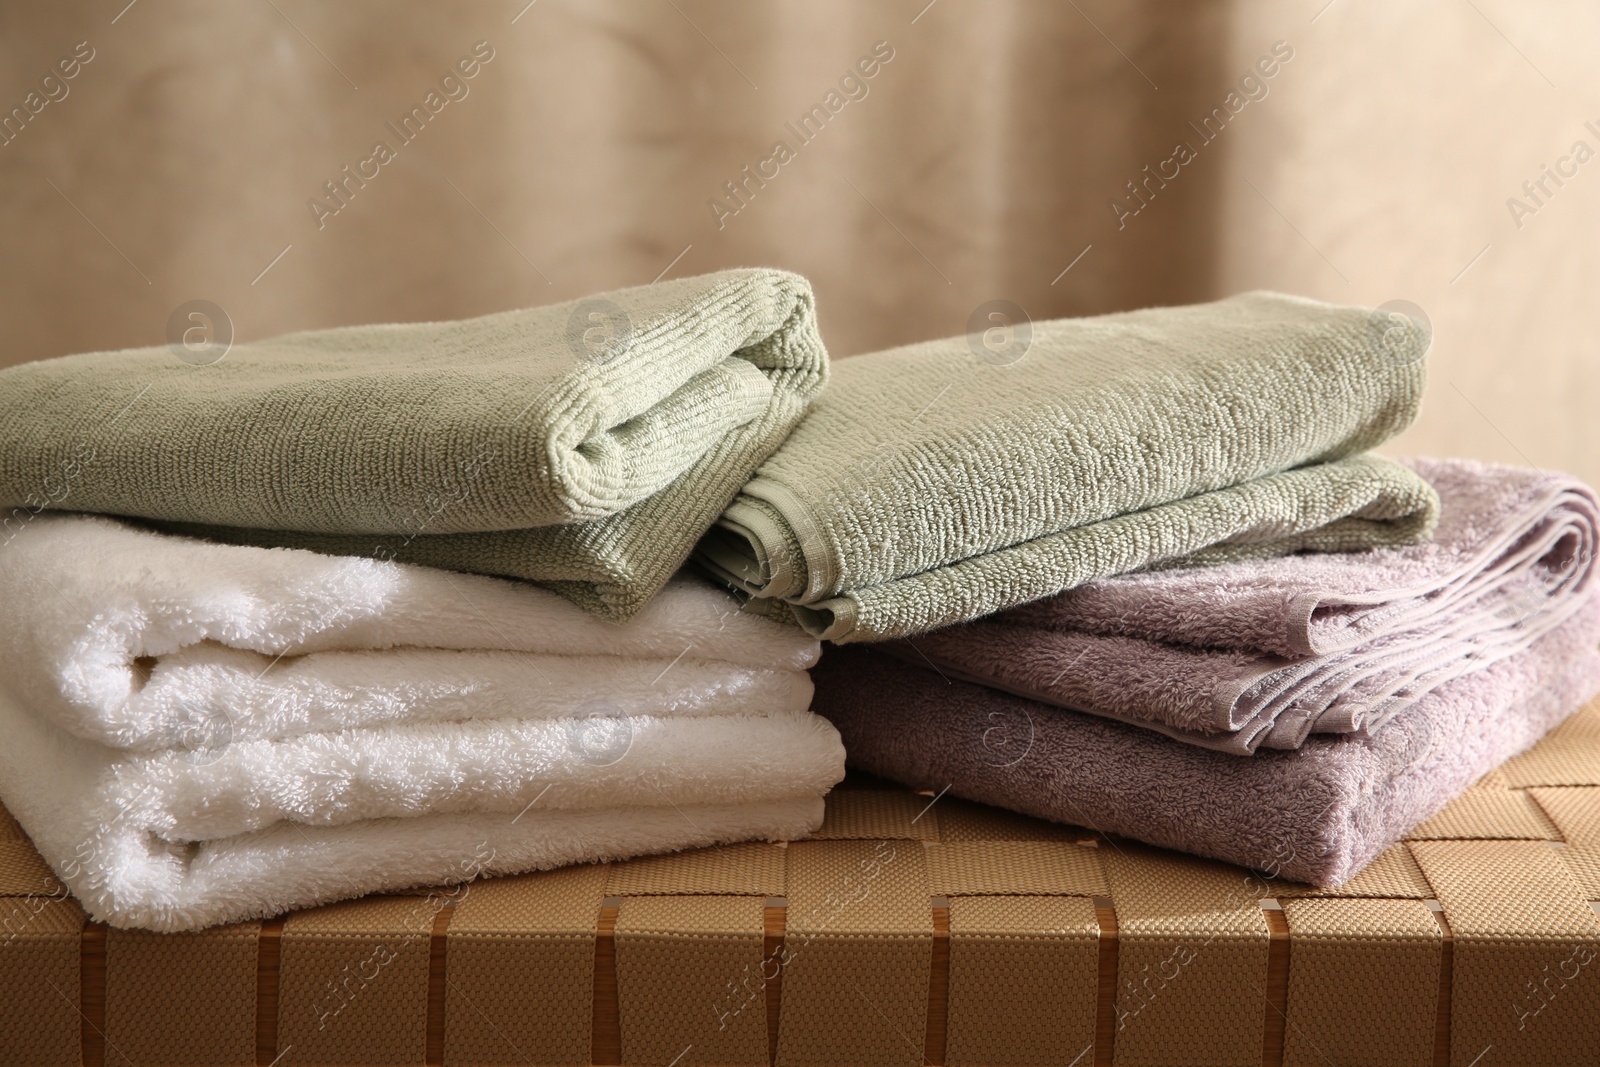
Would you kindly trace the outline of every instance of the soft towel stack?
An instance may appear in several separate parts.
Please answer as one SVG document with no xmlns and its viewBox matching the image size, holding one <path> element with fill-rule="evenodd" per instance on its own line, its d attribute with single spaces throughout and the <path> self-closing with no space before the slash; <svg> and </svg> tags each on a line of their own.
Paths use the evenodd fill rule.
<svg viewBox="0 0 1600 1067">
<path fill-rule="evenodd" d="M 263 915 L 376 890 L 736 840 L 801 836 L 820 823 L 823 796 L 844 772 L 836 731 L 808 710 L 817 643 L 796 629 L 738 612 L 737 601 L 699 582 L 676 580 L 626 625 L 607 623 L 536 587 L 376 560 L 195 542 L 88 516 L 39 516 L 0 555 L 0 652 L 8 666 L 0 707 L 0 795 L 92 916 L 118 924 L 173 931 Z"/>
<path fill-rule="evenodd" d="M 10 609 L 0 627 L 0 796 L 92 915 L 113 923 L 171 931 L 273 913 L 361 893 L 721 842 L 801 836 L 821 823 L 823 795 L 844 773 L 837 731 L 808 710 L 814 639 L 739 611 L 739 602 L 697 580 L 673 578 L 705 530 L 804 413 L 826 376 L 808 283 L 783 271 L 743 269 L 465 321 L 319 330 L 243 345 L 197 363 L 164 347 L 68 357 L 0 371 L 0 600 Z M 166 532 L 43 514 L 49 508 L 135 516 Z M 478 576 L 536 579 L 544 588 Z"/>
<path fill-rule="evenodd" d="M 889 777 L 1202 854 L 1321 884 L 1339 884 L 1493 767 L 1524 749 L 1600 690 L 1600 614 L 1593 564 L 1600 519 L 1594 491 L 1567 476 L 1459 461 L 1418 461 L 1408 465 L 1438 488 L 1443 507 L 1434 540 L 1413 546 L 1171 568 L 1107 579 L 976 622 L 882 646 L 895 657 L 831 654 L 819 671 L 818 708 L 839 726 L 855 763 Z"/>
<path fill-rule="evenodd" d="M 1528 745 L 1600 685 L 1600 611 L 1590 582 L 1597 523 L 1594 495 L 1572 480 L 1450 462 L 1401 464 L 1370 453 L 1417 415 L 1428 333 L 1411 319 L 1262 292 L 1209 304 L 1033 324 L 1019 346 L 955 337 L 848 360 L 831 385 L 806 281 L 778 270 L 737 270 L 462 322 L 320 330 L 239 346 L 202 367 L 157 348 L 69 357 L 0 371 L 0 651 L 0 797 L 92 914 L 115 924 L 184 930 L 379 890 L 737 840 L 790 838 L 814 831 L 848 749 L 856 764 L 905 781 L 1325 882 L 1337 882 L 1499 760 Z M 810 681 L 820 638 L 887 645 L 831 652 Z"/>
<path fill-rule="evenodd" d="M 1428 543 L 1361 553 L 1310 554 L 1205 567 L 1175 567 L 1101 581 L 972 623 L 885 647 L 912 663 L 930 662 L 946 673 L 1031 698 L 1147 726 L 1192 743 L 1233 752 L 1298 748 L 1310 733 L 1370 735 L 1431 689 L 1523 651 L 1577 613 L 1591 587 L 1600 511 L 1592 490 L 1568 477 L 1462 461 L 1415 460 L 1406 464 L 1438 489 L 1442 504 L 1439 525 Z"/>
</svg>

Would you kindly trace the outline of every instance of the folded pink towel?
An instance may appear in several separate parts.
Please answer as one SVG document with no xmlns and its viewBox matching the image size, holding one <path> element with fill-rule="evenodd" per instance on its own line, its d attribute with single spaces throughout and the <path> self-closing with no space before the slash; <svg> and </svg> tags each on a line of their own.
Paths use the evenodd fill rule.
<svg viewBox="0 0 1600 1067">
<path fill-rule="evenodd" d="M 1437 687 L 1369 736 L 1316 736 L 1295 751 L 1261 751 L 1249 760 L 1173 741 L 1157 733 L 955 680 L 864 646 L 829 648 L 813 674 L 817 688 L 813 708 L 839 727 L 852 765 L 893 780 L 1047 818 L 1176 848 L 1322 885 L 1339 885 L 1488 771 L 1532 743 L 1600 691 L 1600 598 L 1588 595 L 1575 614 L 1520 652 Z"/>
<path fill-rule="evenodd" d="M 1314 553 L 1160 570 L 1105 579 L 974 622 L 884 646 L 905 660 L 1041 701 L 1143 725 L 1205 747 L 1238 753 L 1299 746 L 1312 733 L 1369 733 L 1436 687 L 1514 655 L 1572 616 L 1593 584 L 1600 511 L 1593 490 L 1567 475 L 1460 460 L 1404 460 L 1438 490 L 1441 510 L 1437 531 L 1428 543 L 1352 553 Z"/>
</svg>

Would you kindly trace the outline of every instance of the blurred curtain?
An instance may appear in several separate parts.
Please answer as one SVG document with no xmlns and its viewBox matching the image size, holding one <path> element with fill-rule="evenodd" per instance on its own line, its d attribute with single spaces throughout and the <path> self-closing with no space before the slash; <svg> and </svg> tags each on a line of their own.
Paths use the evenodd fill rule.
<svg viewBox="0 0 1600 1067">
<path fill-rule="evenodd" d="M 1126 5 L 829 0 L 549 0 L 459 4 L 145 0 L 119 15 L 119 3 L 4 8 L 5 98 L 17 98 L 84 39 L 96 56 L 0 155 L 7 247 L 2 295 L 7 361 L 161 340 L 168 312 L 188 299 L 207 298 L 227 309 L 241 338 L 328 324 L 462 316 L 735 265 L 778 264 L 813 278 L 827 336 L 837 355 L 960 331 L 979 302 L 1006 296 L 1039 317 L 1204 297 L 1213 287 L 1215 174 L 1189 180 L 1167 226 L 1146 228 L 1111 246 L 1107 197 L 1138 173 L 1216 83 L 1226 37 L 1225 4 L 1164 5 L 1140 15 Z M 481 40 L 494 55 L 406 144 L 391 130 Z M 363 187 L 347 179 L 383 140 L 395 153 Z M 319 220 L 306 203 L 340 181 L 348 206 Z M 746 206 L 729 216 L 710 209 L 731 181 L 742 182 Z M 875 50 L 891 57 L 866 79 L 856 65 Z M 794 151 L 788 163 L 762 166 L 780 140 Z M 1054 286 L 1059 273 L 1094 241 L 1100 243 Z"/>
<path fill-rule="evenodd" d="M 1509 197 L 1600 127 L 1600 12 L 1578 0 L 1523 7 L 1506 0 L 1116 2 L 1112 0 L 535 0 L 435 4 L 285 0 L 98 2 L 0 7 L 0 103 L 13 117 L 1 149 L 0 364 L 82 350 L 161 342 L 172 310 L 195 298 L 223 306 L 241 339 L 340 323 L 458 317 L 741 264 L 783 265 L 814 279 L 825 335 L 835 356 L 962 331 L 980 303 L 1009 298 L 1035 319 L 1209 298 L 1256 286 L 1355 302 L 1414 301 L 1432 318 L 1437 340 L 1427 414 L 1402 447 L 1569 468 L 1600 481 L 1600 437 L 1586 430 L 1600 377 L 1588 308 L 1600 274 L 1600 162 L 1578 171 L 1527 217 L 1509 218 Z M 67 80 L 59 72 L 82 42 L 94 55 Z"/>
</svg>

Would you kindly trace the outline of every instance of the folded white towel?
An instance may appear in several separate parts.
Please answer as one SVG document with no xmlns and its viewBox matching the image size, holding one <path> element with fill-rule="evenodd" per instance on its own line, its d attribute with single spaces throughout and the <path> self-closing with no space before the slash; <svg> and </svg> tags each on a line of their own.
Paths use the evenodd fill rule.
<svg viewBox="0 0 1600 1067">
<path fill-rule="evenodd" d="M 163 535 L 100 517 L 39 515 L 0 550 L 0 603 L 13 606 L 0 620 L 0 675 L 31 709 L 84 738 L 147 751 L 271 738 L 404 720 L 563 716 L 587 711 L 598 696 L 611 714 L 720 714 L 748 709 L 804 711 L 810 700 L 809 668 L 820 653 L 819 643 L 796 628 L 740 612 L 737 600 L 702 582 L 680 577 L 626 624 L 604 622 L 545 589 L 523 583 L 362 558 L 216 544 Z"/>
<path fill-rule="evenodd" d="M 794 629 L 739 612 L 733 598 L 689 579 L 676 582 L 628 624 L 603 623 L 541 588 L 387 562 L 187 541 L 88 516 L 39 516 L 0 552 L 0 674 L 0 795 L 44 856 L 97 920 L 170 932 L 261 916 L 362 893 L 722 842 L 802 836 L 820 824 L 823 794 L 843 776 L 844 751 L 832 726 L 807 711 L 817 643 Z"/>
<path fill-rule="evenodd" d="M 228 746 L 217 759 L 173 753 L 146 758 L 77 738 L 41 720 L 0 688 L 0 795 L 43 856 L 96 920 L 172 932 L 268 915 L 363 893 L 742 840 L 797 838 L 821 825 L 824 793 L 843 776 L 844 751 L 832 726 L 814 715 L 623 719 L 589 734 L 568 728 L 575 720 L 527 724 L 504 720 L 476 722 L 468 739 L 451 723 Z M 550 748 L 521 749 L 530 733 Z"/>
</svg>

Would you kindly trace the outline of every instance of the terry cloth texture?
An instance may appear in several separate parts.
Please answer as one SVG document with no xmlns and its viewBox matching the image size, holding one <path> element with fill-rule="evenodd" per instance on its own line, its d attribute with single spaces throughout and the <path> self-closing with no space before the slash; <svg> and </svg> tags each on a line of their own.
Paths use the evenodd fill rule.
<svg viewBox="0 0 1600 1067">
<path fill-rule="evenodd" d="M 205 543 L 153 533 L 100 517 L 43 515 L 0 551 L 0 654 L 0 796 L 90 914 L 111 924 L 172 931 L 255 917 L 362 893 L 711 843 L 806 834 L 820 823 L 823 794 L 842 777 L 844 755 L 835 730 L 807 710 L 818 644 L 795 629 L 740 612 L 736 600 L 700 582 L 678 579 L 629 623 L 606 623 L 539 587 L 356 557 Z"/>
<path fill-rule="evenodd" d="M 1357 553 L 1301 554 L 1199 567 L 1170 568 L 1104 579 L 979 620 L 884 646 L 911 663 L 930 662 L 946 673 L 1049 703 L 1152 727 L 1183 740 L 1231 752 L 1298 747 L 1310 733 L 1370 732 L 1431 689 L 1520 651 L 1576 613 L 1592 586 L 1600 516 L 1594 491 L 1569 476 L 1461 460 L 1402 460 L 1435 487 L 1441 499 L 1440 521 L 1430 542 Z"/>
<path fill-rule="evenodd" d="M 853 766 L 921 789 L 937 790 L 1038 816 L 1271 871 L 1287 879 L 1337 886 L 1494 767 L 1523 750 L 1600 691 L 1600 599 L 1591 593 L 1576 614 L 1521 652 L 1439 687 L 1399 713 L 1371 736 L 1313 736 L 1296 751 L 1261 751 L 1249 760 L 1180 743 L 1155 732 L 941 676 L 870 648 L 829 649 L 813 673 L 818 689 L 813 707 L 839 727 Z"/>
<path fill-rule="evenodd" d="M 169 527 L 241 543 L 293 546 L 537 580 L 604 616 L 627 617 L 660 590 L 743 483 L 791 429 L 824 383 L 826 359 L 806 281 L 775 270 L 738 270 L 614 292 L 600 297 L 456 322 L 368 326 L 312 331 L 235 346 L 213 365 L 191 365 L 164 347 L 78 355 L 0 370 L 0 502 L 12 529 L 43 508 L 114 513 L 184 525 Z"/>
<path fill-rule="evenodd" d="M 1411 471 L 1363 453 L 1411 423 L 1423 394 L 1425 331 L 1408 320 L 1271 293 L 1251 293 L 1210 304 L 1032 324 L 1031 344 L 1016 362 L 997 366 L 975 353 L 988 351 L 964 336 L 843 360 L 811 414 L 751 480 L 700 546 L 696 559 L 719 578 L 794 615 L 812 633 L 839 642 L 882 639 L 928 630 L 1059 592 L 1083 582 L 1187 555 L 1218 559 L 1306 548 L 1343 550 L 1414 542 L 1431 528 L 1437 502 L 1430 488 Z"/>
</svg>

